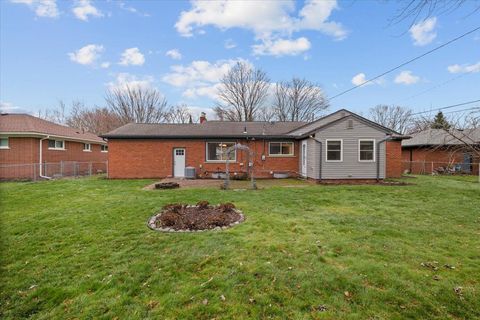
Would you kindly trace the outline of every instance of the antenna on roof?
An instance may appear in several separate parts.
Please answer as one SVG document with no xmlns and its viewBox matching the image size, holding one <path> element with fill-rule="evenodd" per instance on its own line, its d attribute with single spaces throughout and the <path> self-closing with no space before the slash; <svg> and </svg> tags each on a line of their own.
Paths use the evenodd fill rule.
<svg viewBox="0 0 480 320">
<path fill-rule="evenodd" d="M 245 125 L 243 133 L 246 134 L 247 134 L 247 128 Z"/>
</svg>

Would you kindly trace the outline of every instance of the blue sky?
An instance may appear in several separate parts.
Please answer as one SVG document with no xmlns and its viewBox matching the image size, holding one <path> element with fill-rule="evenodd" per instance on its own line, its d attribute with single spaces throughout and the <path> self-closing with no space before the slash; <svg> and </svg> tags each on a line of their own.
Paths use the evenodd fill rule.
<svg viewBox="0 0 480 320">
<path fill-rule="evenodd" d="M 88 105 L 104 105 L 105 90 L 127 84 L 155 87 L 166 96 L 170 104 L 187 103 L 195 113 L 215 106 L 215 89 L 222 74 L 238 60 L 243 60 L 266 71 L 273 82 L 289 79 L 293 76 L 304 77 L 320 85 L 328 96 L 332 96 L 478 26 L 480 13 L 471 14 L 476 4 L 472 1 L 452 13 L 433 16 L 410 29 L 410 21 L 389 24 L 401 6 L 397 1 L 298 1 L 199 2 L 157 1 L 103 1 L 1 0 L 0 6 L 0 103 L 4 111 L 36 113 L 40 109 L 55 108 L 59 101 L 81 100 Z M 476 32 L 371 84 L 364 86 L 331 101 L 330 112 L 343 108 L 366 114 L 369 108 L 378 104 L 400 104 L 419 111 L 480 98 L 480 32 Z"/>
</svg>

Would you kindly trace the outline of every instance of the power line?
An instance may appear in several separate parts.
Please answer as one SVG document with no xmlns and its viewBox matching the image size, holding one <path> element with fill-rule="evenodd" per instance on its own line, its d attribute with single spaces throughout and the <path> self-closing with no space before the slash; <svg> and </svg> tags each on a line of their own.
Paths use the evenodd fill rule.
<svg viewBox="0 0 480 320">
<path fill-rule="evenodd" d="M 411 114 L 412 116 L 421 114 L 428 113 L 433 111 L 437 111 L 441 110 L 448 109 L 460 106 L 471 104 L 475 103 L 480 102 L 480 99 L 476 100 L 457 104 L 434 109 L 430 109 L 430 110 L 413 113 Z"/>
<path fill-rule="evenodd" d="M 332 100 L 362 86 L 366 85 L 366 84 L 376 80 L 387 74 L 399 69 L 406 65 L 411 63 L 421 58 L 442 48 L 468 35 L 480 30 L 480 26 L 474 29 L 467 32 L 441 45 L 422 54 L 405 62 L 378 75 L 366 81 L 361 84 L 354 86 L 334 96 L 329 98 L 329 100 Z"/>
<path fill-rule="evenodd" d="M 480 111 L 480 106 L 476 106 L 478 107 L 473 107 L 465 109 L 457 110 L 446 112 L 444 113 L 447 114 L 459 112 L 463 112 L 467 111 L 478 110 Z"/>
</svg>

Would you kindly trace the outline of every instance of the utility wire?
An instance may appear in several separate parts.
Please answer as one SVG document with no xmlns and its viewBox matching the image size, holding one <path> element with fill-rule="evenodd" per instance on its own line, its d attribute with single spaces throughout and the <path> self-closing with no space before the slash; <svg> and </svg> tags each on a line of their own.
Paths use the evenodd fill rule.
<svg viewBox="0 0 480 320">
<path fill-rule="evenodd" d="M 413 113 L 411 114 L 412 116 L 421 114 L 428 113 L 434 111 L 438 111 L 446 109 L 448 109 L 460 106 L 471 104 L 475 103 L 480 102 L 480 99 L 476 100 L 457 104 L 434 109 L 430 109 L 430 110 Z"/>
<path fill-rule="evenodd" d="M 366 81 L 361 84 L 354 86 L 334 96 L 329 98 L 329 100 L 332 100 L 347 93 L 351 91 L 367 84 L 380 78 L 385 75 L 401 68 L 406 65 L 411 63 L 419 59 L 440 49 L 468 35 L 480 30 L 480 26 L 474 29 L 467 32 L 447 42 L 416 57 L 409 60 L 374 77 Z"/>
<path fill-rule="evenodd" d="M 446 112 L 444 113 L 447 114 L 459 112 L 463 112 L 468 111 L 479 110 L 480 112 L 480 106 L 476 106 L 478 107 L 474 107 L 466 109 L 457 110 Z"/>
</svg>

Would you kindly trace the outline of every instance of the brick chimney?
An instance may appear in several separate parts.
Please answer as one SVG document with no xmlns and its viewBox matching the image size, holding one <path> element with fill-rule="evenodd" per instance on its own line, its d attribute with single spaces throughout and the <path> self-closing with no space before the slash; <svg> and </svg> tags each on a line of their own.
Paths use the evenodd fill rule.
<svg viewBox="0 0 480 320">
<path fill-rule="evenodd" d="M 199 120 L 200 120 L 200 124 L 202 124 L 206 122 L 207 121 L 206 114 L 205 112 L 201 112 Z"/>
</svg>

